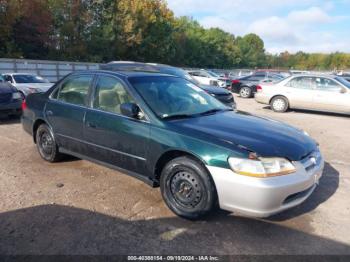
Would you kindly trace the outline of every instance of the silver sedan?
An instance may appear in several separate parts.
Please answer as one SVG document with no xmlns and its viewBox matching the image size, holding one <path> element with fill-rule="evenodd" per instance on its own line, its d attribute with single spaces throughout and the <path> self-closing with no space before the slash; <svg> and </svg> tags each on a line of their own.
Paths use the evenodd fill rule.
<svg viewBox="0 0 350 262">
<path fill-rule="evenodd" d="M 300 75 L 290 77 L 272 85 L 264 84 L 257 87 L 257 92 L 255 95 L 255 100 L 260 103 L 269 104 L 275 112 L 285 112 L 290 108 L 301 109 L 348 114 L 350 115 L 350 83 L 341 77 L 321 75 Z"/>
</svg>

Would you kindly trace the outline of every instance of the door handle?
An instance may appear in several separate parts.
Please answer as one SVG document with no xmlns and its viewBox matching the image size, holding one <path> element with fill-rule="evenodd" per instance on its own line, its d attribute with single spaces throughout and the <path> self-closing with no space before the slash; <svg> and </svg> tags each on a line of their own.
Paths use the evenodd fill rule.
<svg viewBox="0 0 350 262">
<path fill-rule="evenodd" d="M 97 125 L 93 123 L 89 122 L 87 122 L 87 127 L 91 128 L 95 128 L 96 130 L 97 126 Z"/>
<path fill-rule="evenodd" d="M 54 113 L 50 110 L 46 111 L 46 113 L 47 116 L 52 116 L 53 114 Z"/>
</svg>

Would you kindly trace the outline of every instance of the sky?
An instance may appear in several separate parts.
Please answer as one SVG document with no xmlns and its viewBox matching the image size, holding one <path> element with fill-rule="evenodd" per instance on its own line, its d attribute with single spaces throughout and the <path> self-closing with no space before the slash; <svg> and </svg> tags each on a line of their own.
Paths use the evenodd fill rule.
<svg viewBox="0 0 350 262">
<path fill-rule="evenodd" d="M 285 51 L 292 53 L 299 51 L 328 53 L 337 51 L 350 53 L 350 0 L 336 0 L 332 1 L 324 0 L 226 0 L 167 0 L 169 8 L 173 10 L 176 16 L 189 16 L 193 18 L 206 28 L 218 27 L 237 36 L 238 35 L 242 36 L 248 33 L 257 33 L 264 41 L 266 50 L 271 53 L 279 53 Z"/>
</svg>

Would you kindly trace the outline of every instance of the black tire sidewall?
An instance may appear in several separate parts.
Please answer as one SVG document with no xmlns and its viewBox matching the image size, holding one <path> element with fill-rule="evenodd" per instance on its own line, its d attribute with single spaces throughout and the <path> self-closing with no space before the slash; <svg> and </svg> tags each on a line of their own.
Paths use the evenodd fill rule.
<svg viewBox="0 0 350 262">
<path fill-rule="evenodd" d="M 163 199 L 169 208 L 176 214 L 182 217 L 189 219 L 196 219 L 206 214 L 213 209 L 216 199 L 216 192 L 213 181 L 208 173 L 204 167 L 196 161 L 190 158 L 186 157 L 180 157 L 171 161 L 166 165 L 162 171 L 160 182 L 160 186 Z M 181 170 L 185 170 L 190 172 L 200 182 L 202 194 L 202 198 L 200 202 L 197 206 L 192 209 L 185 208 L 178 204 L 172 196 L 170 185 L 171 180 L 174 175 Z"/>
<path fill-rule="evenodd" d="M 58 148 L 56 143 L 55 138 L 51 129 L 47 124 L 41 124 L 38 128 L 36 132 L 36 143 L 38 151 L 41 157 L 45 160 L 49 162 L 55 162 L 59 160 L 60 155 L 58 151 Z M 41 149 L 40 136 L 40 135 L 42 132 L 46 132 L 46 133 L 50 134 L 54 144 L 52 153 L 49 155 L 43 153 Z"/>
</svg>

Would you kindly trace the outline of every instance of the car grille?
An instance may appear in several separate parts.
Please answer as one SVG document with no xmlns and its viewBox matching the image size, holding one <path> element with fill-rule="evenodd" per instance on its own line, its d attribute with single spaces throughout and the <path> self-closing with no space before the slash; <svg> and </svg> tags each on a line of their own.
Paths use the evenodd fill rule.
<svg viewBox="0 0 350 262">
<path fill-rule="evenodd" d="M 219 100 L 224 103 L 232 103 L 234 101 L 233 98 L 232 94 L 218 94 L 214 96 Z"/>
<path fill-rule="evenodd" d="M 0 94 L 0 103 L 7 103 L 11 101 L 12 97 L 12 93 L 6 93 L 4 94 Z"/>
<path fill-rule="evenodd" d="M 304 167 L 306 171 L 310 171 L 321 164 L 321 161 L 322 159 L 320 151 L 317 150 L 312 152 L 300 161 L 301 163 Z"/>
</svg>

